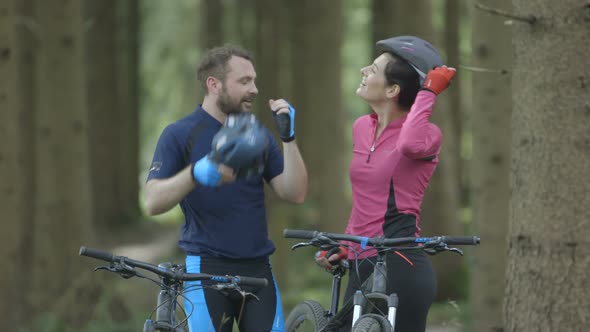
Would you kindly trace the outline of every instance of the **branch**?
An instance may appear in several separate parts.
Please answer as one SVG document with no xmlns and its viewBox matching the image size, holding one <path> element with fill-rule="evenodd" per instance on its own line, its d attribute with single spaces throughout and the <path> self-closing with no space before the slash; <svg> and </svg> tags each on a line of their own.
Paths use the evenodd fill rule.
<svg viewBox="0 0 590 332">
<path fill-rule="evenodd" d="M 470 71 L 477 72 L 497 73 L 504 75 L 509 73 L 509 71 L 505 69 L 493 69 L 477 67 L 473 67 L 469 66 L 459 65 L 459 69 L 460 68 Z"/>
<path fill-rule="evenodd" d="M 490 13 L 498 15 L 503 16 L 516 20 L 524 22 L 531 24 L 535 24 L 537 22 L 538 18 L 533 15 L 530 15 L 526 16 L 513 14 L 508 12 L 492 8 L 478 3 L 475 7 L 484 11 L 490 12 Z"/>
</svg>

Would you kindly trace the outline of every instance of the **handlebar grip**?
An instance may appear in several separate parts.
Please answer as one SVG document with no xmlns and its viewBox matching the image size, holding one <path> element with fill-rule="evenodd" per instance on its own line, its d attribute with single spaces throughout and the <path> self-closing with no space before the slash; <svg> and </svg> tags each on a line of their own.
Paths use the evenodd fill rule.
<svg viewBox="0 0 590 332">
<path fill-rule="evenodd" d="M 318 232 L 316 231 L 302 230 L 298 230 L 284 229 L 283 234 L 284 237 L 287 238 L 309 239 L 311 239 L 317 236 Z"/>
<path fill-rule="evenodd" d="M 443 236 L 442 238 L 442 242 L 444 242 L 449 245 L 476 245 L 480 244 L 480 238 L 476 236 Z"/>
<path fill-rule="evenodd" d="M 103 260 L 108 262 L 112 262 L 113 258 L 113 254 L 108 252 L 103 251 L 98 249 L 89 248 L 82 246 L 81 246 L 79 251 L 79 255 L 81 256 L 85 256 L 97 259 Z"/>
<path fill-rule="evenodd" d="M 266 287 L 268 284 L 268 280 L 265 278 L 244 277 L 239 276 L 234 276 L 234 281 L 239 285 L 249 286 L 260 287 Z"/>
</svg>

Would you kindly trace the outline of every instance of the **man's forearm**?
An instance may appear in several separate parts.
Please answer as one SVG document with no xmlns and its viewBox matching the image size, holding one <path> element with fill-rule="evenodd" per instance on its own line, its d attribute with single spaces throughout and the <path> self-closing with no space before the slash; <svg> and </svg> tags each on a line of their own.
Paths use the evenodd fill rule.
<svg viewBox="0 0 590 332">
<path fill-rule="evenodd" d="M 189 166 L 168 179 L 154 179 L 150 180 L 146 183 L 144 191 L 146 207 L 147 211 L 150 216 L 157 215 L 166 212 L 174 207 L 192 191 L 196 186 L 191 173 L 191 167 Z"/>
<path fill-rule="evenodd" d="M 294 141 L 283 144 L 284 161 L 283 180 L 283 196 L 282 198 L 295 203 L 303 203 L 307 194 L 308 178 L 307 171 L 302 157 L 295 141 Z"/>
</svg>

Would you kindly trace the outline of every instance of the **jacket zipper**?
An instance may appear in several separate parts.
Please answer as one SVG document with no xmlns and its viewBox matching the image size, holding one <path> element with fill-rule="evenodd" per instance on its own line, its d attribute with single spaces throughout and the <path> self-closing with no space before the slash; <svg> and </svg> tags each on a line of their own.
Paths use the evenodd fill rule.
<svg viewBox="0 0 590 332">
<path fill-rule="evenodd" d="M 377 141 L 376 132 L 377 128 L 377 124 L 376 122 L 372 129 L 373 142 L 371 147 L 367 158 L 366 163 L 369 163 L 371 158 L 371 156 L 375 149 L 375 146 Z"/>
<path fill-rule="evenodd" d="M 375 149 L 375 143 L 374 141 L 370 149 L 367 160 L 366 159 L 366 163 L 369 163 L 371 158 L 372 153 Z"/>
</svg>

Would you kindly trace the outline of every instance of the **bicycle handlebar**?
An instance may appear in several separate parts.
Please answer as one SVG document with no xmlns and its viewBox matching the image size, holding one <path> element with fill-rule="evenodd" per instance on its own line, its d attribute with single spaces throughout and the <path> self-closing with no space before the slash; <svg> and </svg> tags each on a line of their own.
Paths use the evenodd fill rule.
<svg viewBox="0 0 590 332">
<path fill-rule="evenodd" d="M 443 242 L 449 245 L 476 245 L 480 244 L 480 238 L 476 236 L 446 236 L 424 237 L 409 237 L 393 238 L 389 239 L 381 237 L 376 237 L 372 238 L 360 236 L 345 234 L 330 233 L 324 232 L 305 230 L 297 230 L 285 229 L 283 233 L 285 238 L 312 239 L 322 236 L 333 240 L 354 242 L 361 244 L 361 247 L 369 246 L 378 247 L 392 247 L 416 243 Z"/>
<path fill-rule="evenodd" d="M 213 281 L 223 283 L 233 283 L 237 285 L 260 287 L 265 287 L 269 284 L 267 278 L 262 278 L 235 276 L 220 276 L 201 273 L 188 273 L 172 271 L 168 269 L 144 262 L 135 260 L 122 256 L 116 256 L 111 253 L 99 249 L 89 248 L 82 246 L 79 251 L 79 255 L 101 260 L 112 263 L 122 263 L 133 267 L 137 267 L 167 278 L 182 281 L 212 280 Z"/>
<path fill-rule="evenodd" d="M 480 238 L 476 236 L 441 236 L 441 241 L 447 244 L 452 245 L 479 245 L 480 243 Z"/>
</svg>

